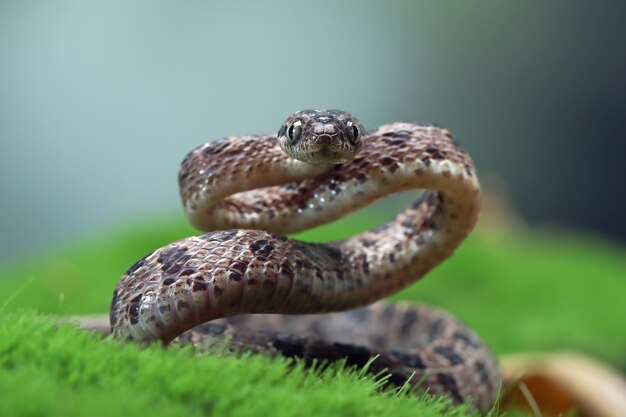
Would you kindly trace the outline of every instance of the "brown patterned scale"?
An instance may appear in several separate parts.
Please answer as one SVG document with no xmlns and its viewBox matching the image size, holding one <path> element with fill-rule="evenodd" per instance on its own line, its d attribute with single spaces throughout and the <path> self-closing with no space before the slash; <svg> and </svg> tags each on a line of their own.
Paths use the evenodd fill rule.
<svg viewBox="0 0 626 417">
<path fill-rule="evenodd" d="M 344 311 L 368 305 L 413 283 L 452 254 L 473 227 L 478 216 L 480 189 L 471 159 L 446 129 L 409 123 L 390 123 L 366 134 L 356 118 L 342 111 L 299 111 L 286 120 L 277 135 L 230 137 L 198 147 L 184 159 L 179 174 L 181 198 L 192 225 L 210 232 L 176 241 L 146 256 L 130 268 L 117 285 L 111 307 L 111 327 L 115 336 L 139 341 L 160 340 L 167 343 L 191 328 L 212 320 L 252 313 L 295 315 Z M 378 354 L 372 370 L 388 369 L 395 383 L 401 384 L 414 374 L 411 381 L 434 393 L 448 393 L 456 403 L 470 397 L 474 407 L 485 410 L 493 404 L 501 379 L 496 359 L 476 335 L 448 314 L 423 307 L 394 307 L 378 304 L 357 310 L 318 316 L 284 316 L 256 315 L 213 321 L 188 332 L 182 339 L 198 342 L 226 334 L 235 335 L 232 345 L 272 353 L 332 360 L 348 356 L 348 362 L 359 364 Z M 349 239 L 323 244 L 312 244 L 290 239 L 278 233 L 293 233 L 335 220 L 384 196 L 412 189 L 426 189 L 422 197 L 388 223 Z"/>
</svg>

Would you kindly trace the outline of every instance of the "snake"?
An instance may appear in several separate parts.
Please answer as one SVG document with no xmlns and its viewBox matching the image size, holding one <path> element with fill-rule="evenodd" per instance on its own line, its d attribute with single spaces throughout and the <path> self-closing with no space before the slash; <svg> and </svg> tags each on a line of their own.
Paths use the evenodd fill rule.
<svg viewBox="0 0 626 417">
<path fill-rule="evenodd" d="M 471 409 L 486 410 L 493 405 L 502 379 L 496 356 L 474 331 L 445 311 L 423 305 L 388 304 L 380 300 L 414 283 L 451 255 L 475 226 L 480 208 L 480 186 L 471 157 L 447 129 L 433 125 L 393 122 L 367 132 L 356 117 L 341 110 L 302 110 L 289 116 L 275 135 L 231 136 L 199 146 L 184 157 L 177 177 L 184 210 L 191 224 L 205 233 L 175 241 L 141 258 L 122 276 L 113 293 L 110 314 L 111 331 L 115 338 L 140 342 L 160 341 L 166 345 L 176 339 L 186 343 L 211 345 L 211 341 L 226 340 L 234 348 L 301 358 L 307 362 L 344 360 L 349 364 L 369 367 L 369 372 L 385 372 L 390 383 L 449 397 L 453 403 L 469 402 Z M 285 236 L 332 222 L 381 198 L 407 190 L 421 190 L 417 200 L 386 223 L 346 239 L 324 243 L 308 243 Z"/>
</svg>

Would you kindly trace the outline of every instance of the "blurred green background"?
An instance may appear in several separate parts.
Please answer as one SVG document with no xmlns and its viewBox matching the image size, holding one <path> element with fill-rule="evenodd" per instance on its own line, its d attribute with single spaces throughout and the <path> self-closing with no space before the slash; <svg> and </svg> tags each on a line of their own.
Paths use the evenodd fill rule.
<svg viewBox="0 0 626 417">
<path fill-rule="evenodd" d="M 453 130 L 471 152 L 484 178 L 499 177 L 516 206 L 531 224 L 554 224 L 597 232 L 623 241 L 626 237 L 623 194 L 626 82 L 624 3 L 516 1 L 451 2 L 397 1 L 303 1 L 164 2 L 0 1 L 0 262 L 26 252 L 37 252 L 99 232 L 117 223 L 164 214 L 182 216 L 177 193 L 176 174 L 181 157 L 198 144 L 227 135 L 273 132 L 293 110 L 312 107 L 342 108 L 356 114 L 367 128 L 398 120 L 435 122 Z"/>
</svg>

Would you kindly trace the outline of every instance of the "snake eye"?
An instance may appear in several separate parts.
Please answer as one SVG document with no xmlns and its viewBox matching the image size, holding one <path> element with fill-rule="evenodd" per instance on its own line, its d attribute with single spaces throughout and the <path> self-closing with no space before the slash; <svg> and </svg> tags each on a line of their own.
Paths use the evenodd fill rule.
<svg viewBox="0 0 626 417">
<path fill-rule="evenodd" d="M 287 135 L 289 139 L 292 143 L 294 143 L 299 140 L 302 132 L 302 127 L 301 129 L 302 122 L 300 121 L 296 121 L 291 125 L 287 131 Z"/>
<path fill-rule="evenodd" d="M 359 129 L 354 125 L 353 124 L 352 128 L 354 140 L 357 140 L 359 137 L 359 133 L 360 135 Z"/>
<path fill-rule="evenodd" d="M 359 138 L 360 134 L 360 131 L 356 124 L 351 124 L 348 129 L 348 138 L 352 143 L 356 143 Z"/>
</svg>

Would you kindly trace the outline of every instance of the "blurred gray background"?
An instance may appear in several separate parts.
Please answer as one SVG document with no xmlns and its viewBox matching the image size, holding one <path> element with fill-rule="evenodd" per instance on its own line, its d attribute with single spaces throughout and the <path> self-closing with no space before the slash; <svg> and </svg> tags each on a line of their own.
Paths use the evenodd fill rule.
<svg viewBox="0 0 626 417">
<path fill-rule="evenodd" d="M 176 177 L 178 166 L 185 153 L 207 140 L 235 134 L 267 133 L 277 130 L 284 118 L 296 109 L 333 107 L 351 111 L 369 128 L 391 121 L 428 121 L 449 127 L 472 153 L 481 173 L 500 176 L 514 203 L 530 224 L 557 224 L 626 240 L 624 209 L 626 91 L 625 2 L 517 1 L 448 2 L 432 1 L 287 1 L 283 2 L 229 1 L 100 1 L 0 1 L 0 260 L 73 240 L 134 219 L 171 213 L 180 215 Z"/>
</svg>

